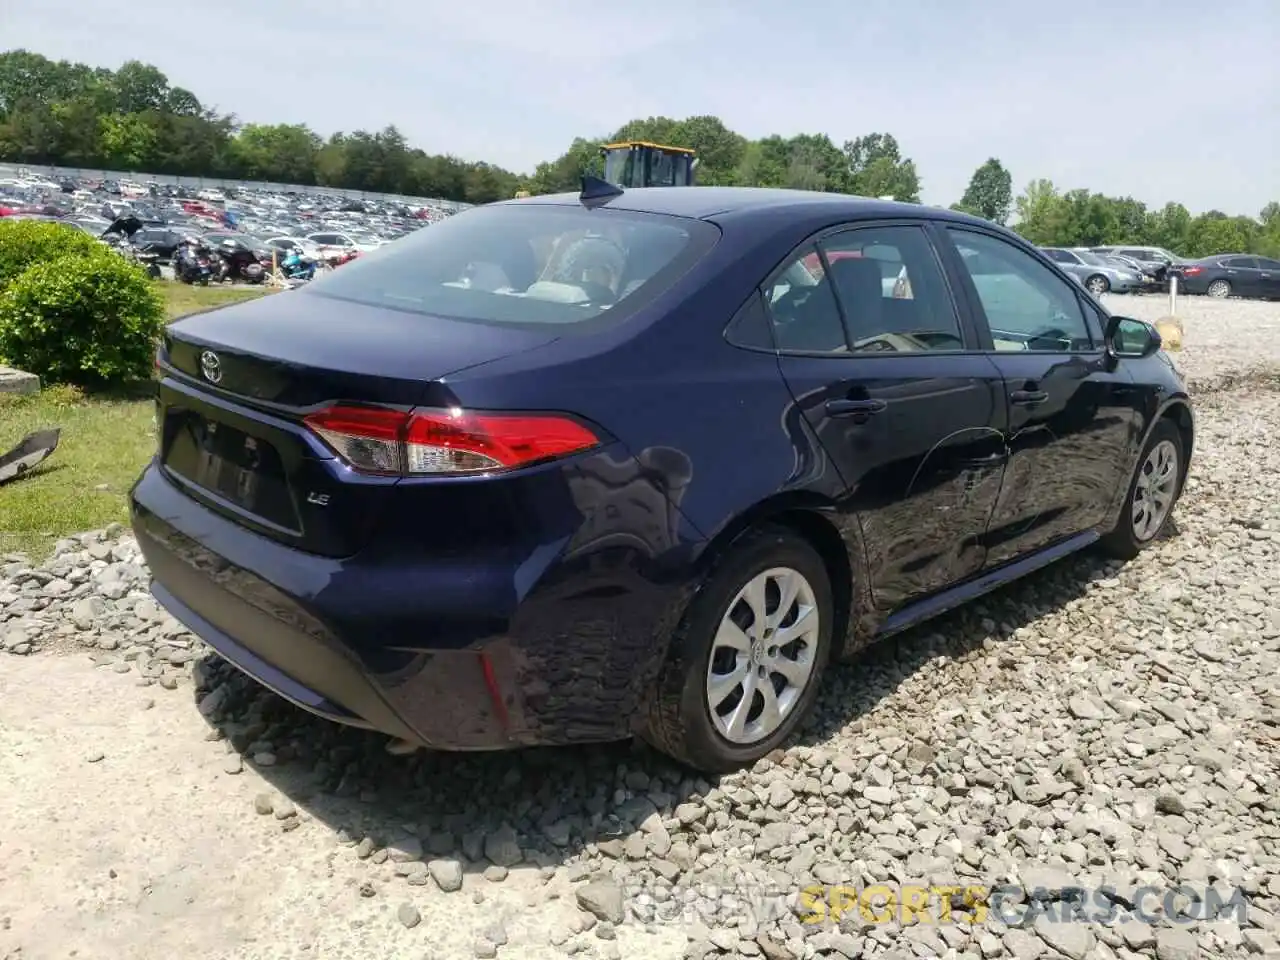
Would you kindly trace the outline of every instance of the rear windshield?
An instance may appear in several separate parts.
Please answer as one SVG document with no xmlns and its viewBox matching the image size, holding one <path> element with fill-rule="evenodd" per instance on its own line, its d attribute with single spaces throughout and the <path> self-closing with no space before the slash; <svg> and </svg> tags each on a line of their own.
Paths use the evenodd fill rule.
<svg viewBox="0 0 1280 960">
<path fill-rule="evenodd" d="M 374 306 L 477 322 L 517 325 L 569 324 L 619 319 L 666 290 L 715 244 L 719 229 L 704 221 L 599 208 L 537 204 L 498 204 L 467 210 L 369 253 L 306 285 L 306 292 Z"/>
</svg>

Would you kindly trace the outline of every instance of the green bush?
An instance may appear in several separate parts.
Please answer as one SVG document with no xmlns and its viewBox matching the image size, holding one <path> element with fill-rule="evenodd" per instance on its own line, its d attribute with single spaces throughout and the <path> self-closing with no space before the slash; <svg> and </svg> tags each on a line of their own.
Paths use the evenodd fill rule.
<svg viewBox="0 0 1280 960">
<path fill-rule="evenodd" d="M 31 265 L 71 254 L 87 255 L 103 249 L 103 245 L 82 231 L 64 224 L 50 221 L 0 219 L 0 291 L 2 291 Z"/>
<path fill-rule="evenodd" d="M 0 294 L 0 356 L 19 368 L 35 373 L 51 383 L 66 383 L 89 387 L 118 386 L 150 377 L 156 344 L 165 323 L 163 302 L 142 268 L 101 247 L 87 254 L 72 254 L 32 265 Z"/>
</svg>

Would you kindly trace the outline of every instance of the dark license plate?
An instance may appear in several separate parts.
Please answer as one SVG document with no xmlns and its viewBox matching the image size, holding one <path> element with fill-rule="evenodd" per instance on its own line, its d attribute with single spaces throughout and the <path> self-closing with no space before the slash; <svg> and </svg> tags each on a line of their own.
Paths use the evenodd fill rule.
<svg viewBox="0 0 1280 960">
<path fill-rule="evenodd" d="M 296 529 L 297 517 L 279 454 L 271 444 L 227 425 L 188 413 L 175 436 L 165 461 L 168 467 L 191 483 L 242 509 L 288 529 Z"/>
<path fill-rule="evenodd" d="M 279 474 L 270 468 L 276 465 L 274 450 L 268 445 L 233 428 L 214 422 L 198 420 L 191 424 L 198 453 L 193 481 L 202 486 L 247 507 L 255 501 L 258 488 L 263 472 Z"/>
</svg>

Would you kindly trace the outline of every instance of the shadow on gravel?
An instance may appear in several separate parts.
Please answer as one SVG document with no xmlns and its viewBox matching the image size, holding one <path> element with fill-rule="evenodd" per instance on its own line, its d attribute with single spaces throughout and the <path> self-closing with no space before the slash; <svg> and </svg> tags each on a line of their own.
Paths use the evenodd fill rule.
<svg viewBox="0 0 1280 960">
<path fill-rule="evenodd" d="M 403 757 L 386 752 L 387 736 L 349 728 L 318 718 L 264 689 L 212 653 L 196 664 L 197 700 L 211 687 L 226 686 L 230 695 L 211 726 L 231 744 L 230 763 L 236 755 L 299 806 L 340 833 L 340 841 L 358 846 L 357 853 L 380 860 L 455 859 L 469 873 L 492 867 L 553 867 L 595 843 L 604 855 L 622 859 L 684 854 L 672 846 L 655 813 L 673 808 L 694 793 L 710 792 L 714 785 L 635 741 L 576 748 L 548 748 L 486 753 L 445 753 L 422 751 Z M 651 816 L 647 832 L 638 829 Z"/>
<path fill-rule="evenodd" d="M 1091 582 L 1116 575 L 1123 565 L 1091 549 L 1060 561 L 933 620 L 870 646 L 847 662 L 832 665 L 825 678 L 823 690 L 809 724 L 801 731 L 800 742 L 816 748 L 839 733 L 857 735 L 865 732 L 863 718 L 881 702 L 889 697 L 904 680 L 940 659 L 960 660 L 975 656 L 998 655 L 1000 644 L 1040 617 L 1051 614 L 1086 593 Z M 1161 539 L 1177 532 L 1172 521 Z M 913 732 L 904 728 L 900 736 L 909 740 Z"/>
<path fill-rule="evenodd" d="M 585 747 L 470 754 L 420 752 L 405 757 L 386 753 L 387 737 L 348 728 L 317 718 L 262 688 L 211 653 L 196 669 L 197 700 L 215 686 L 226 686 L 229 696 L 210 724 L 232 746 L 228 762 L 235 766 L 237 753 L 291 800 L 340 833 L 340 840 L 375 860 L 412 860 L 455 859 L 472 873 L 490 867 L 555 866 L 592 844 L 607 857 L 667 865 L 674 872 L 697 854 L 680 843 L 673 845 L 660 821 L 692 795 L 710 793 L 716 782 L 681 767 L 638 742 Z M 998 654 L 1000 643 L 1028 623 L 1083 595 L 1090 581 L 1116 575 L 1119 565 L 1088 552 L 1065 560 L 952 613 L 868 649 L 851 662 L 832 666 L 812 720 L 798 738 L 801 746 L 820 747 L 834 737 L 865 734 L 865 715 L 907 678 L 939 658 L 960 659 L 983 652 Z M 706 830 L 701 820 L 689 829 Z"/>
</svg>

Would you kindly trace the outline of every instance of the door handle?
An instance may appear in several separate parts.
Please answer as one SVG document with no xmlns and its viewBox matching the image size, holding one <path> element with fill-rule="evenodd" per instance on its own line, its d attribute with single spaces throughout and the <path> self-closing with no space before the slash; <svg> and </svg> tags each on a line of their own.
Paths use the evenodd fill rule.
<svg viewBox="0 0 1280 960">
<path fill-rule="evenodd" d="M 828 416 L 834 417 L 873 414 L 879 413 L 885 410 L 887 406 L 886 401 L 879 399 L 833 399 L 826 402 L 825 409 Z"/>
<path fill-rule="evenodd" d="M 1048 398 L 1047 392 L 1038 390 L 1014 390 L 1009 395 L 1010 402 L 1017 405 L 1032 406 L 1045 402 Z"/>
</svg>

